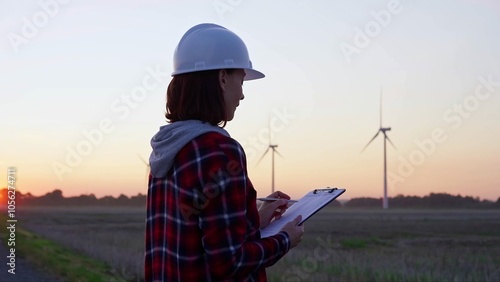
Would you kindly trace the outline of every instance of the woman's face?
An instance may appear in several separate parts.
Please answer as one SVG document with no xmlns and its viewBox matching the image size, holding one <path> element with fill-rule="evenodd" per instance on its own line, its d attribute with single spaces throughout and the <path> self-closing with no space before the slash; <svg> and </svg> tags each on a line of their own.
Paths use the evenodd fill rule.
<svg viewBox="0 0 500 282">
<path fill-rule="evenodd" d="M 219 74 L 219 80 L 223 93 L 225 105 L 226 115 L 227 121 L 233 120 L 236 107 L 239 105 L 240 101 L 244 99 L 244 95 L 242 89 L 244 78 L 246 74 L 243 69 L 236 69 L 230 74 L 225 71 L 227 70 L 221 70 Z"/>
</svg>

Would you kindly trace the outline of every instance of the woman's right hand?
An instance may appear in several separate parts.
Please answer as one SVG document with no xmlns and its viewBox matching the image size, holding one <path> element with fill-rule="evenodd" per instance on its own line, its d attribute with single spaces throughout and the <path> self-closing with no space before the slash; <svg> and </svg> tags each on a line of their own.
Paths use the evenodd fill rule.
<svg viewBox="0 0 500 282">
<path fill-rule="evenodd" d="M 290 243 L 291 241 L 290 249 L 298 245 L 302 239 L 302 236 L 304 232 L 304 227 L 303 225 L 299 226 L 297 224 L 301 221 L 302 217 L 303 216 L 299 215 L 293 220 L 284 225 L 282 229 L 279 231 L 284 231 L 289 235 Z"/>
</svg>

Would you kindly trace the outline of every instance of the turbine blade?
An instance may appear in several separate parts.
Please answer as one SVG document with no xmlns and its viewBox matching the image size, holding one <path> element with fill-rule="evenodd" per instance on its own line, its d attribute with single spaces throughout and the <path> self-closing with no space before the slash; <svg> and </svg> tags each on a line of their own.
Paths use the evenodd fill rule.
<svg viewBox="0 0 500 282">
<path fill-rule="evenodd" d="M 257 164 L 260 163 L 260 162 L 265 156 L 269 150 L 270 147 L 268 147 L 262 156 L 258 161 Z"/>
<path fill-rule="evenodd" d="M 138 156 L 145 165 L 149 167 L 149 163 L 144 160 L 144 158 L 142 158 L 138 153 Z"/>
<path fill-rule="evenodd" d="M 380 128 L 382 128 L 382 87 L 381 85 L 380 94 Z"/>
<path fill-rule="evenodd" d="M 386 138 L 393 147 L 396 151 L 397 149 L 393 143 L 388 136 L 384 133 L 385 138 Z"/>
<path fill-rule="evenodd" d="M 272 134 L 270 124 L 270 119 L 271 119 L 269 115 L 268 120 L 268 125 L 269 141 L 269 147 L 272 143 Z"/>
<path fill-rule="evenodd" d="M 284 158 L 277 150 L 273 148 L 273 151 L 277 154 L 282 158 Z"/>
<path fill-rule="evenodd" d="M 380 132 L 380 130 L 378 131 L 377 132 L 374 136 L 362 150 L 361 152 L 363 152 L 373 140 L 377 137 Z"/>
</svg>

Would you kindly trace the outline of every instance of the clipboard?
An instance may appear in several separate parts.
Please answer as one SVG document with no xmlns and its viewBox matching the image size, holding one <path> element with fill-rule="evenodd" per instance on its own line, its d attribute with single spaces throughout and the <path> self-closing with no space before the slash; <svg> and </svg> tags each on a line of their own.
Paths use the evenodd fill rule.
<svg viewBox="0 0 500 282">
<path fill-rule="evenodd" d="M 267 227 L 261 230 L 261 238 L 269 237 L 278 233 L 286 223 L 294 219 L 299 215 L 302 215 L 302 219 L 298 225 L 300 225 L 328 204 L 346 191 L 345 189 L 333 188 L 327 188 L 323 189 L 316 189 L 306 194 L 296 203 L 290 206 L 282 216 L 280 219 L 272 221 Z"/>
</svg>

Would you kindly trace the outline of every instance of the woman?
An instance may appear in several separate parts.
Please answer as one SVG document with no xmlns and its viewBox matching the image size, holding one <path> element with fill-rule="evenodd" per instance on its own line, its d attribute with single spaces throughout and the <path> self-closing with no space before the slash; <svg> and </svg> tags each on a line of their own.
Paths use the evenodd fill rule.
<svg viewBox="0 0 500 282">
<path fill-rule="evenodd" d="M 174 53 L 174 73 L 167 90 L 166 117 L 170 123 L 162 127 L 151 141 L 153 151 L 150 157 L 150 173 L 147 203 L 145 268 L 145 281 L 266 281 L 265 268 L 272 265 L 301 241 L 304 226 L 297 226 L 300 217 L 290 222 L 276 235 L 262 239 L 259 232 L 273 220 L 277 220 L 286 209 L 289 196 L 280 192 L 273 193 L 269 197 L 278 197 L 284 200 L 263 203 L 258 210 L 256 203 L 256 192 L 248 178 L 245 155 L 242 147 L 223 128 L 227 122 L 233 119 L 236 108 L 244 97 L 242 90 L 243 81 L 265 77 L 262 73 L 253 69 L 246 46 L 237 35 L 223 27 L 213 24 L 200 24 L 188 30 L 181 39 Z"/>
</svg>

